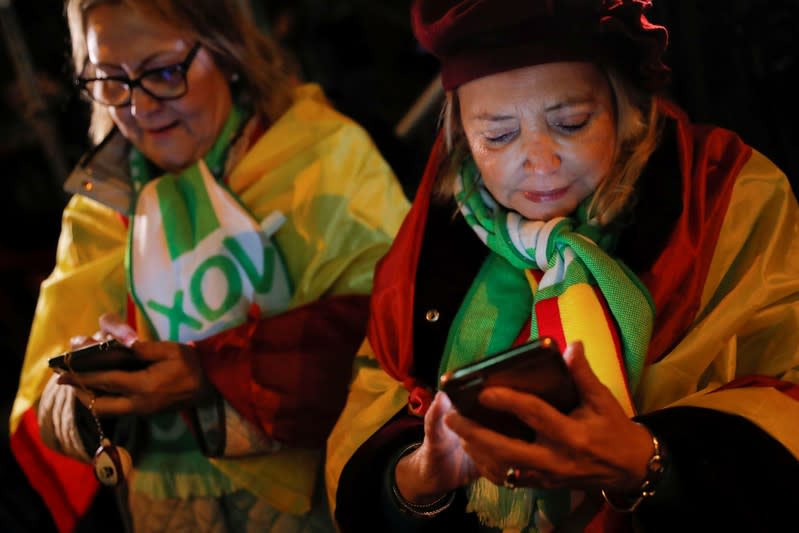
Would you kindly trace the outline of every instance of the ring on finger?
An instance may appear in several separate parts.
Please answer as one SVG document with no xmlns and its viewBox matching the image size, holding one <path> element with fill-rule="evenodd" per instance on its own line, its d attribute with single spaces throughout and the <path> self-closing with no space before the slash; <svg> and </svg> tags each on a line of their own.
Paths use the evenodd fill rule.
<svg viewBox="0 0 799 533">
<path fill-rule="evenodd" d="M 521 475 L 520 469 L 515 467 L 509 467 L 505 474 L 503 482 L 503 487 L 510 489 L 515 489 Z"/>
</svg>

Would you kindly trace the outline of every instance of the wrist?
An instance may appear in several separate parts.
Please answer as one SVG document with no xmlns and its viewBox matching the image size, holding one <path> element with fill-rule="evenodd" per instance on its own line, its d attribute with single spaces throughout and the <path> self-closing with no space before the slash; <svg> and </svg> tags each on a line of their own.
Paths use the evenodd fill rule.
<svg viewBox="0 0 799 533">
<path fill-rule="evenodd" d="M 439 490 L 431 483 L 426 480 L 423 467 L 420 463 L 419 451 L 420 443 L 415 443 L 403 450 L 394 467 L 394 483 L 399 497 L 412 504 L 419 505 L 426 505 L 434 503 L 449 493 L 445 490 Z"/>
<path fill-rule="evenodd" d="M 433 492 L 424 489 L 429 485 L 424 482 L 424 477 L 418 475 L 417 465 L 415 460 L 420 443 L 415 443 L 408 446 L 399 452 L 389 470 L 391 474 L 389 478 L 391 496 L 393 500 L 405 514 L 419 518 L 431 518 L 439 515 L 450 507 L 455 497 L 455 492 Z M 400 487 L 401 483 L 404 487 L 404 492 Z"/>
<path fill-rule="evenodd" d="M 667 452 L 665 447 L 656 436 L 644 426 L 636 422 L 648 432 L 652 445 L 652 451 L 646 464 L 644 477 L 636 489 L 621 494 L 608 489 L 602 489 L 601 494 L 610 507 L 617 511 L 624 512 L 633 512 L 646 500 L 654 496 L 659 483 L 664 476 L 667 465 Z"/>
</svg>

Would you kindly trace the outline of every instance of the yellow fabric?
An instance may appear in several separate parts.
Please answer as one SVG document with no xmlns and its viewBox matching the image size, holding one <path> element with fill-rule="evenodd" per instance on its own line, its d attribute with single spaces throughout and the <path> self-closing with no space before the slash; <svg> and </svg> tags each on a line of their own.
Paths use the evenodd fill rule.
<svg viewBox="0 0 799 533">
<path fill-rule="evenodd" d="M 744 416 L 782 442 L 799 458 L 799 403 L 775 391 L 750 391 L 706 393 L 739 377 L 755 374 L 766 375 L 799 384 L 799 210 L 789 184 L 782 172 L 760 153 L 754 152 L 737 179 L 703 292 L 701 309 L 691 330 L 666 358 L 648 367 L 645 371 L 636 402 L 643 413 L 675 405 L 688 405 L 712 408 Z M 753 393 L 760 403 L 755 410 L 749 403 Z"/>
<path fill-rule="evenodd" d="M 284 256 L 295 289 L 290 308 L 330 295 L 370 292 L 375 263 L 387 250 L 409 206 L 402 189 L 364 130 L 329 107 L 318 85 L 305 85 L 296 89 L 294 105 L 256 143 L 233 170 L 228 184 L 258 220 L 274 210 L 281 210 L 289 219 L 274 237 Z M 55 268 L 41 288 L 18 390 L 11 414 L 11 432 L 15 431 L 23 414 L 35 405 L 50 374 L 46 358 L 68 349 L 70 336 L 94 333 L 98 328 L 98 316 L 109 311 L 125 316 L 127 295 L 123 260 L 128 232 L 116 212 L 85 197 L 74 196 L 65 209 Z M 287 450 L 268 456 L 240 459 L 217 459 L 212 462 L 238 485 L 256 494 L 281 511 L 297 513 L 309 511 L 320 452 L 307 450 Z M 146 328 L 138 324 L 145 338 Z"/>
<path fill-rule="evenodd" d="M 12 435 L 23 414 L 36 403 L 51 373 L 47 365 L 47 358 L 69 349 L 69 337 L 76 335 L 90 335 L 98 329 L 98 317 L 105 312 L 124 314 L 126 298 L 125 277 L 123 262 L 126 238 L 126 231 L 116 212 L 84 197 L 74 196 L 64 211 L 55 268 L 48 278 L 42 283 L 21 373 L 18 391 L 11 411 L 10 426 Z"/>
<path fill-rule="evenodd" d="M 380 368 L 367 338 L 362 345 L 355 360 L 355 375 L 345 407 L 328 440 L 325 473 L 328 500 L 331 512 L 335 512 L 336 504 L 336 491 L 342 470 L 347 462 L 362 444 L 394 415 L 407 405 L 408 392 L 401 383 L 393 379 Z"/>
<path fill-rule="evenodd" d="M 799 384 L 799 208 L 785 176 L 761 154 L 754 152 L 738 177 L 704 289 L 701 308 L 694 325 L 682 341 L 663 359 L 645 369 L 635 400 L 639 414 L 682 404 L 703 407 L 744 416 L 776 438 L 799 459 L 799 402 L 771 388 L 753 388 L 707 393 L 738 377 L 760 374 Z M 335 511 L 335 495 L 342 470 L 359 446 L 401 409 L 408 399 L 402 385 L 378 369 L 367 343 L 362 349 L 347 404 L 328 441 L 326 472 L 327 491 L 331 509 Z"/>
<path fill-rule="evenodd" d="M 634 416 L 635 412 L 631 402 L 630 394 L 624 371 L 624 363 L 615 344 L 610 329 L 606 326 L 600 328 L 598 323 L 586 321 L 584 317 L 602 317 L 605 313 L 593 287 L 584 283 L 570 286 L 558 299 L 558 304 L 561 310 L 562 329 L 568 344 L 571 339 L 583 341 L 586 347 L 585 354 L 590 366 L 601 382 L 608 387 L 629 417 Z M 580 309 L 581 313 L 567 313 L 568 309 Z M 619 354 L 614 360 L 613 354 Z"/>
</svg>

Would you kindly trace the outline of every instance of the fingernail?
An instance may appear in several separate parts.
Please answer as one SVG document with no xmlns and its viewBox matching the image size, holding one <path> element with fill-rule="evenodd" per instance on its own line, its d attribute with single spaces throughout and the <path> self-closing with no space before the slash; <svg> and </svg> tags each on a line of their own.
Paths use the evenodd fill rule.
<svg viewBox="0 0 799 533">
<path fill-rule="evenodd" d="M 125 336 L 121 338 L 121 341 L 125 346 L 130 347 L 136 342 L 137 338 L 138 337 L 134 334 L 129 334 L 131 335 L 125 335 Z"/>
</svg>

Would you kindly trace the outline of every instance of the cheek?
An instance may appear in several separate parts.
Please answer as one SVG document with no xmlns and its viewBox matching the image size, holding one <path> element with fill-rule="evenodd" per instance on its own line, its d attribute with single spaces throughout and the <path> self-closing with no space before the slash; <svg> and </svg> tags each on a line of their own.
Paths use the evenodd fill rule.
<svg viewBox="0 0 799 533">
<path fill-rule="evenodd" d="M 124 108 L 109 108 L 109 114 L 114 124 L 118 127 L 125 137 L 130 138 L 133 133 L 137 131 L 136 125 L 135 121 L 130 112 L 130 107 L 126 107 Z"/>
<path fill-rule="evenodd" d="M 482 174 L 484 185 L 491 195 L 497 200 L 504 203 L 506 195 L 505 188 L 501 178 L 501 174 L 490 172 L 486 172 Z"/>
<path fill-rule="evenodd" d="M 499 150 L 489 150 L 481 142 L 474 142 L 473 138 L 466 133 L 472 157 L 480 172 L 485 187 L 494 198 L 505 205 L 508 200 L 508 194 L 509 190 L 506 184 L 508 177 L 513 175 L 514 159 L 514 151 L 509 149 Z"/>
<path fill-rule="evenodd" d="M 189 79 L 189 91 L 186 98 L 174 102 L 182 104 L 183 111 L 188 114 L 209 113 L 218 113 L 221 108 L 225 107 L 225 103 L 231 99 L 229 86 L 227 80 L 219 70 L 209 60 L 202 66 L 205 68 L 203 72 L 199 72 Z"/>
<path fill-rule="evenodd" d="M 613 162 L 614 152 L 614 145 L 606 140 L 608 138 L 601 138 L 593 142 L 586 144 L 574 160 L 578 168 L 579 175 L 584 176 L 584 181 L 594 189 L 603 178 L 607 175 L 611 168 Z"/>
<path fill-rule="evenodd" d="M 505 166 L 501 157 L 495 156 L 488 156 L 484 154 L 480 155 L 474 155 L 475 162 L 479 168 L 483 182 L 486 188 L 496 199 L 501 200 L 504 196 L 504 184 L 503 177 L 505 174 Z"/>
<path fill-rule="evenodd" d="M 189 94 L 189 98 L 170 102 L 174 113 L 182 117 L 192 131 L 198 134 L 208 131 L 215 131 L 221 127 L 228 115 L 232 102 L 226 91 L 229 91 L 226 85 L 211 87 L 202 85 L 202 90 Z M 208 89 L 218 89 L 212 91 Z"/>
</svg>

